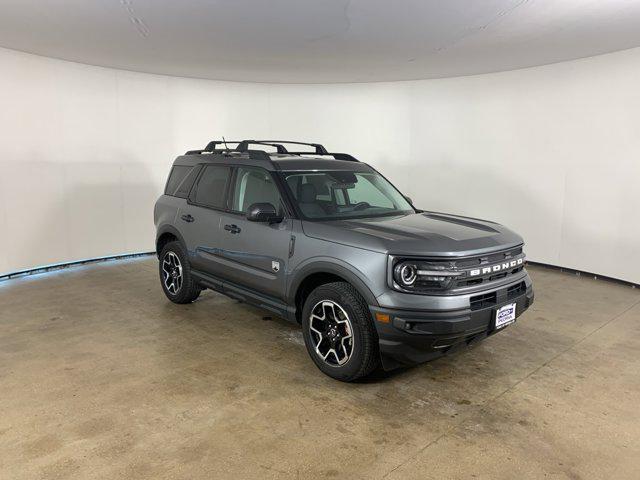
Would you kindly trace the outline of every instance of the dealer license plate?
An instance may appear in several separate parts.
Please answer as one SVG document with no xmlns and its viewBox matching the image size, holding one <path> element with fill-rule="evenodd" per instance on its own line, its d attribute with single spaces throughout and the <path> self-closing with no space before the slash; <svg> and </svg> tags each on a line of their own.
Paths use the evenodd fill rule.
<svg viewBox="0 0 640 480">
<path fill-rule="evenodd" d="M 496 311 L 495 324 L 495 328 L 498 329 L 502 328 L 514 322 L 516 318 L 516 303 L 512 303 L 501 307 Z"/>
</svg>

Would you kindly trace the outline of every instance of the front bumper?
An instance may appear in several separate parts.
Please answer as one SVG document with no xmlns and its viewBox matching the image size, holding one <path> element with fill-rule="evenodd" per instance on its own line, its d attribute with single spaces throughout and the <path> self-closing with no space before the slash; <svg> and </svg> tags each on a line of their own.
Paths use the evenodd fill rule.
<svg viewBox="0 0 640 480">
<path fill-rule="evenodd" d="M 432 309 L 426 310 L 377 307 L 369 307 L 375 322 L 379 339 L 379 345 L 384 368 L 390 369 L 403 365 L 412 365 L 433 359 L 461 346 L 468 345 L 504 329 L 495 330 L 494 325 L 495 313 L 497 309 L 504 305 L 516 303 L 516 319 L 534 302 L 534 293 L 530 279 L 527 275 L 515 282 L 504 285 L 499 288 L 485 291 L 469 297 L 464 308 L 450 309 Z M 377 314 L 388 315 L 388 321 L 379 321 Z M 478 303 L 477 299 L 481 294 L 488 300 Z"/>
</svg>

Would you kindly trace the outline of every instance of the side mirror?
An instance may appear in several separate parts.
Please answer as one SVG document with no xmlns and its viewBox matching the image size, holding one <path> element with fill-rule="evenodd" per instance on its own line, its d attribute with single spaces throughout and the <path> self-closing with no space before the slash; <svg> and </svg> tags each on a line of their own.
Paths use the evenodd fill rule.
<svg viewBox="0 0 640 480">
<path fill-rule="evenodd" d="M 404 198 L 413 206 L 413 202 L 411 198 L 405 195 L 404 194 Z"/>
<path fill-rule="evenodd" d="M 254 203 L 249 206 L 246 216 L 247 220 L 254 222 L 275 223 L 282 221 L 282 216 L 279 215 L 274 206 L 270 203 Z"/>
</svg>

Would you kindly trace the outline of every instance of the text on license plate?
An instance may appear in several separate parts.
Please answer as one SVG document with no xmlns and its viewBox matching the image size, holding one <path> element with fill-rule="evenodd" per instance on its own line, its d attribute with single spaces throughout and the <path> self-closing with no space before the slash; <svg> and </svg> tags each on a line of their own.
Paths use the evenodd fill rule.
<svg viewBox="0 0 640 480">
<path fill-rule="evenodd" d="M 505 305 L 496 310 L 496 314 L 495 323 L 495 328 L 498 329 L 503 327 L 515 321 L 516 315 L 516 302 L 511 304 Z"/>
</svg>

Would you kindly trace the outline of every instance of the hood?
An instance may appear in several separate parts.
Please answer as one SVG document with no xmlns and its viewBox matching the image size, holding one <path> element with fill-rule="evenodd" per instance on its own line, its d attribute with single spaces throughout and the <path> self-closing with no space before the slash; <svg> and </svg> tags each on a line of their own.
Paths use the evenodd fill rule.
<svg viewBox="0 0 640 480">
<path fill-rule="evenodd" d="M 306 235 L 316 238 L 380 252 L 397 255 L 434 256 L 463 256 L 486 253 L 517 246 L 524 242 L 520 236 L 501 225 L 491 222 L 472 218 L 431 212 L 425 212 L 399 216 L 317 222 L 303 221 L 303 228 Z"/>
</svg>

